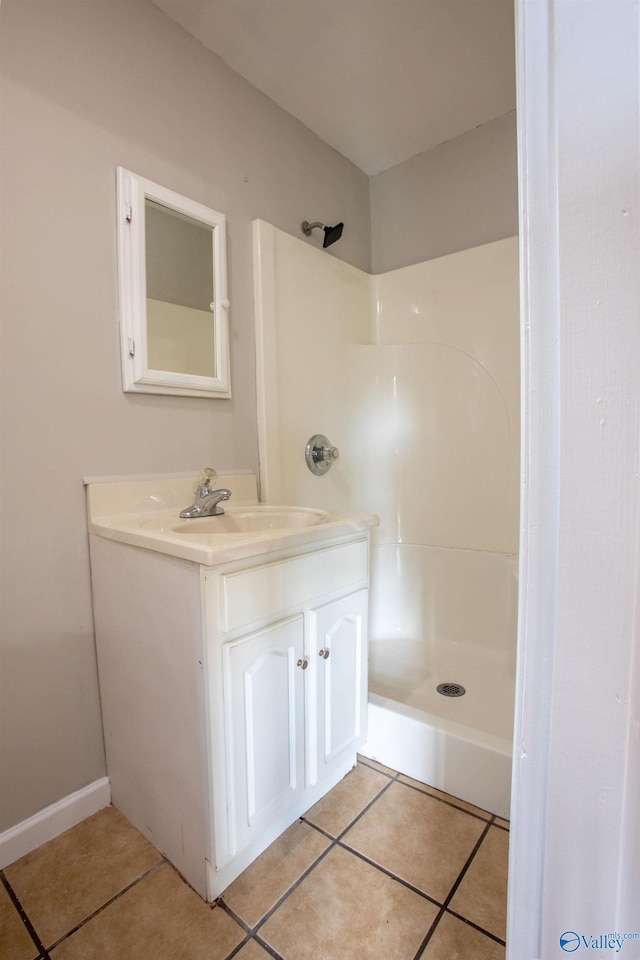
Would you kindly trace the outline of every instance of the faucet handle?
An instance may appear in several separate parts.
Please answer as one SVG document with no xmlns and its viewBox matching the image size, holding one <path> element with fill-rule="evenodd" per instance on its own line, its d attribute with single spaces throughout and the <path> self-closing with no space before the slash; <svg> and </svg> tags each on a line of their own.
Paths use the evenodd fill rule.
<svg viewBox="0 0 640 960">
<path fill-rule="evenodd" d="M 320 476 L 326 474 L 333 462 L 339 459 L 339 450 L 330 443 L 325 435 L 317 434 L 310 438 L 306 446 L 305 452 L 305 456 L 308 467 L 314 475 Z"/>
<path fill-rule="evenodd" d="M 212 479 L 213 479 L 217 476 L 215 469 L 208 467 L 206 467 L 201 470 L 196 487 L 196 498 L 202 497 L 209 493 L 211 488 L 210 485 Z"/>
</svg>

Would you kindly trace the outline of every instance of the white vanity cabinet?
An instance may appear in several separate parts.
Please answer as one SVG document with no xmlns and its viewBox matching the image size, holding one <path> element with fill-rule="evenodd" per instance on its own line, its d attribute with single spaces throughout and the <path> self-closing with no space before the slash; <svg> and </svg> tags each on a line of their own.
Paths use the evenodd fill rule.
<svg viewBox="0 0 640 960">
<path fill-rule="evenodd" d="M 211 884 L 216 888 L 228 864 L 248 863 L 352 768 L 366 732 L 367 676 L 368 537 L 361 537 L 250 566 L 245 563 L 206 570 L 203 577 L 209 646 L 206 672 L 210 703 L 219 705 L 210 713 L 210 739 L 214 761 L 213 792 L 215 847 Z"/>
<path fill-rule="evenodd" d="M 220 866 L 250 844 L 300 800 L 305 790 L 305 735 L 304 712 L 305 690 L 303 671 L 297 664 L 303 663 L 304 647 L 303 617 L 299 616 L 271 625 L 265 629 L 225 643 L 222 648 L 224 718 L 223 729 L 225 741 L 226 773 L 224 788 L 218 791 L 222 802 L 226 793 L 227 823 L 219 823 L 225 833 L 216 849 L 216 865 Z"/>
<path fill-rule="evenodd" d="M 114 804 L 159 848 L 203 897 L 213 900 L 290 824 L 305 812 L 349 771 L 366 736 L 368 532 L 358 533 L 209 567 L 92 535 L 90 539 L 98 656 L 108 772 Z"/>
<path fill-rule="evenodd" d="M 366 641 L 368 590 L 363 590 L 311 610 L 311 658 L 315 663 L 317 679 L 314 685 L 315 700 L 316 730 L 308 774 L 309 782 L 322 782 L 332 774 L 344 754 L 363 743 L 366 724 L 367 698 L 367 650 Z"/>
<path fill-rule="evenodd" d="M 218 746 L 226 755 L 226 775 L 224 779 L 228 816 L 219 823 L 225 833 L 217 843 L 216 866 L 222 866 L 293 809 L 303 812 L 344 774 L 343 765 L 352 766 L 355 751 L 363 741 L 366 725 L 366 650 L 367 590 L 362 590 L 299 615 L 222 644 L 222 694 L 225 713 L 222 728 L 226 742 Z"/>
</svg>

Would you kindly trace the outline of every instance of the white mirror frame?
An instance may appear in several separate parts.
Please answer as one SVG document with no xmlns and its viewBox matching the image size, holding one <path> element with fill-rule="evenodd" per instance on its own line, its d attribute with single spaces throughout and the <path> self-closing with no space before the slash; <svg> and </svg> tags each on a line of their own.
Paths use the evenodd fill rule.
<svg viewBox="0 0 640 960">
<path fill-rule="evenodd" d="M 117 167 L 118 221 L 117 225 L 121 355 L 123 390 L 128 392 L 223 398 L 231 397 L 229 348 L 226 249 L 226 216 L 122 168 Z M 212 227 L 214 292 L 213 308 L 215 337 L 215 375 L 211 377 L 148 368 L 148 359 L 145 248 L 145 199 L 149 199 Z"/>
</svg>

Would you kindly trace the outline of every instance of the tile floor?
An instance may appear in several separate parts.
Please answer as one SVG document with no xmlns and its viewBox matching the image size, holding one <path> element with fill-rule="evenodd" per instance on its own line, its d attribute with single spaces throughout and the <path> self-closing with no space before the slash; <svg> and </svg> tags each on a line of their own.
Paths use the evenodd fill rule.
<svg viewBox="0 0 640 960">
<path fill-rule="evenodd" d="M 502 960 L 504 956 L 508 823 L 368 760 L 362 760 L 350 774 L 288 830 L 231 885 L 215 905 L 206 905 L 152 846 L 111 806 L 0 871 L 0 960 L 231 960 L 308 960 Z"/>
</svg>

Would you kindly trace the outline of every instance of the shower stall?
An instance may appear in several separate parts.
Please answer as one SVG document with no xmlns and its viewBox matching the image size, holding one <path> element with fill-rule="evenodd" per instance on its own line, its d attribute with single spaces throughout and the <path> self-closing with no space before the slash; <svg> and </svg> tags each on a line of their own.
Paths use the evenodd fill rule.
<svg viewBox="0 0 640 960">
<path fill-rule="evenodd" d="M 254 222 L 258 411 L 262 500 L 338 510 L 363 510 L 378 514 L 381 523 L 372 535 L 369 686 L 369 730 L 366 754 L 402 772 L 504 816 L 508 815 L 512 738 L 517 600 L 519 413 L 518 249 L 514 237 L 373 277 L 264 222 Z M 311 435 L 324 433 L 340 451 L 340 459 L 321 477 L 310 473 L 305 462 L 305 447 Z"/>
</svg>

